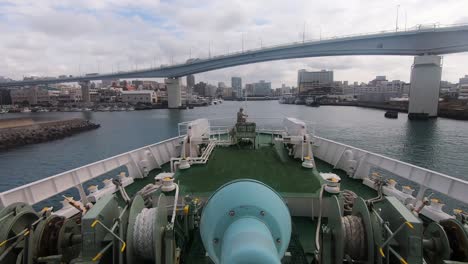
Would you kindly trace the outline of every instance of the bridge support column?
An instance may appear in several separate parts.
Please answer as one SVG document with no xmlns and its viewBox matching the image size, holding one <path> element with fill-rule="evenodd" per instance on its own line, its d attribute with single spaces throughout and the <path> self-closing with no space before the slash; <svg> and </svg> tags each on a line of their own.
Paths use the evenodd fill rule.
<svg viewBox="0 0 468 264">
<path fill-rule="evenodd" d="M 415 57 L 411 72 L 411 86 L 410 86 L 408 118 L 411 119 L 423 119 L 429 117 L 436 117 L 438 110 L 439 94 L 442 68 L 441 65 L 441 56 L 429 55 Z"/>
<path fill-rule="evenodd" d="M 89 93 L 90 85 L 90 81 L 83 81 L 79 82 L 79 84 L 81 86 L 82 96 L 82 101 L 85 103 L 90 103 L 90 91 Z"/>
<path fill-rule="evenodd" d="M 171 108 L 179 108 L 182 106 L 181 97 L 181 92 L 180 79 L 178 78 L 168 78 L 164 80 L 167 88 L 168 103 L 168 107 Z"/>
</svg>

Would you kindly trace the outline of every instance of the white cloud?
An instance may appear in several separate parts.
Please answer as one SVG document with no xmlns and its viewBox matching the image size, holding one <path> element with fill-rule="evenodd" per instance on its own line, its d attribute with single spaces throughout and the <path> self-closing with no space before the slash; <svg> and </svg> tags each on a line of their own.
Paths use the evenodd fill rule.
<svg viewBox="0 0 468 264">
<path fill-rule="evenodd" d="M 26 0 L 22 1 L 0 0 L 0 75 L 20 78 L 25 75 L 57 75 L 101 71 L 123 70 L 184 61 L 190 57 L 206 57 L 211 49 L 211 55 L 242 50 L 242 35 L 245 49 L 301 40 L 305 24 L 307 39 L 378 31 L 395 28 L 396 6 L 400 4 L 399 28 L 403 29 L 417 24 L 436 23 L 448 24 L 468 22 L 468 3 L 464 1 L 413 0 L 402 3 L 395 1 L 348 0 L 324 1 L 294 0 L 290 1 L 278 0 L 245 1 L 241 0 L 223 1 L 192 1 L 184 0 L 166 1 L 144 0 L 65 0 Z M 195 78 L 215 83 L 221 81 L 228 83 L 232 75 L 243 77 L 245 83 L 263 79 L 272 81 L 274 88 L 282 83 L 295 85 L 298 69 L 334 69 L 336 80 L 367 81 L 378 75 L 386 75 L 391 79 L 408 80 L 413 58 L 392 56 L 357 56 L 353 57 L 332 57 L 288 60 L 241 66 L 199 74 Z M 443 79 L 456 82 L 460 76 L 468 73 L 467 63 L 468 53 L 444 56 Z"/>
</svg>

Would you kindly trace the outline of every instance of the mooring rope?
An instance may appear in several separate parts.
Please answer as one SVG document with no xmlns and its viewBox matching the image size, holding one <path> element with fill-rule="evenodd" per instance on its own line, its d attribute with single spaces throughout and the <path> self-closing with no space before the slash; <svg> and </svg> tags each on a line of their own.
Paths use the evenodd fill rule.
<svg viewBox="0 0 468 264">
<path fill-rule="evenodd" d="M 157 208 L 153 208 L 149 209 L 145 207 L 137 216 L 136 218 L 133 235 L 134 253 L 139 256 L 146 259 L 155 260 L 154 251 L 155 245 L 153 245 L 154 224 L 156 213 Z"/>
</svg>

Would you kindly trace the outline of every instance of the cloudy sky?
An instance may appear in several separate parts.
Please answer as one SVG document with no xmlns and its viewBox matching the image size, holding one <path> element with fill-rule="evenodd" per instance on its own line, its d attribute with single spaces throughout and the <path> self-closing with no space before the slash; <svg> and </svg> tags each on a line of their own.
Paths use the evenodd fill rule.
<svg viewBox="0 0 468 264">
<path fill-rule="evenodd" d="M 399 26 L 401 30 L 420 24 L 438 23 L 443 24 L 468 23 L 468 1 L 460 0 L 361 1 L 357 0 L 318 1 L 306 0 L 235 0 L 224 1 L 194 0 L 42 0 L 0 0 L 0 75 L 18 79 L 28 75 L 57 76 L 61 74 L 72 74 L 137 69 L 156 65 L 183 62 L 190 57 L 207 57 L 210 50 L 212 55 L 242 50 L 242 35 L 245 49 L 302 40 L 305 24 L 305 38 L 309 40 L 328 37 L 395 29 L 396 13 L 399 4 Z M 294 86 L 297 76 L 297 70 L 305 68 L 310 70 L 329 69 L 335 70 L 335 80 L 363 81 L 367 82 L 377 75 L 387 75 L 387 79 L 397 79 L 408 81 L 413 58 L 392 56 L 354 56 L 299 59 L 262 63 L 219 70 L 196 75 L 196 79 L 216 83 L 223 80 L 229 85 L 231 76 L 241 76 L 246 83 L 263 79 L 272 81 L 274 88 L 283 83 Z M 443 56 L 443 79 L 455 82 L 463 75 L 468 74 L 468 53 Z"/>
</svg>

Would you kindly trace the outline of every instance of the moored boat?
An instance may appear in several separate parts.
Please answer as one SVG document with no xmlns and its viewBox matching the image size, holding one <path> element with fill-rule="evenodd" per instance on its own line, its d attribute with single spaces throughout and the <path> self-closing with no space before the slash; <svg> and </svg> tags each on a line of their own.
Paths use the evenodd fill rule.
<svg viewBox="0 0 468 264">
<path fill-rule="evenodd" d="M 390 110 L 386 112 L 384 116 L 387 118 L 391 118 L 395 119 L 398 118 L 398 113 L 399 112 Z"/>
</svg>

